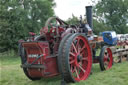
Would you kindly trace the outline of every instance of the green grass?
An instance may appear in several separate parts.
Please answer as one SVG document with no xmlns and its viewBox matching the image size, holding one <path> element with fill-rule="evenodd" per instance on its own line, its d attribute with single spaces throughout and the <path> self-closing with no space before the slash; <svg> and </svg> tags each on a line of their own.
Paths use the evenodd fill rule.
<svg viewBox="0 0 128 85">
<path fill-rule="evenodd" d="M 43 79 L 43 78 L 40 80 L 36 81 L 32 81 L 27 78 L 24 74 L 21 68 L 20 67 L 20 59 L 19 57 L 9 56 L 6 54 L 7 55 L 2 55 L 1 53 L 0 58 L 0 85 L 60 85 L 60 76 L 51 78 Z M 93 73 L 87 80 L 79 82 L 80 83 L 72 83 L 68 85 L 128 85 L 128 62 L 124 62 L 120 64 L 114 64 L 114 67 L 113 65 L 112 69 L 105 71 L 101 72 L 98 64 L 93 65 L 92 71 Z"/>
</svg>

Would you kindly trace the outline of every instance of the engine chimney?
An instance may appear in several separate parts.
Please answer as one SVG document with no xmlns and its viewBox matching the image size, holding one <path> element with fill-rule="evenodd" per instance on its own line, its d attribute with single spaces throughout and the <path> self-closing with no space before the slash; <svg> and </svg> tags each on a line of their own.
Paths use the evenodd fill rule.
<svg viewBox="0 0 128 85">
<path fill-rule="evenodd" d="M 86 13 L 87 21 L 89 25 L 91 28 L 92 29 L 93 29 L 93 25 L 92 14 L 92 6 L 86 6 Z"/>
</svg>

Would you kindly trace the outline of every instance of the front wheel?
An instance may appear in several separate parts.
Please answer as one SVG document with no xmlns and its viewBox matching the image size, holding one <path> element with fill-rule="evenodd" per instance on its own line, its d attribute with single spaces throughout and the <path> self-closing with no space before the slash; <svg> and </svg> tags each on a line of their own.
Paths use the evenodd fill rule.
<svg viewBox="0 0 128 85">
<path fill-rule="evenodd" d="M 74 34 L 67 39 L 64 44 L 61 48 L 58 48 L 62 50 L 61 56 L 58 57 L 62 58 L 59 60 L 63 60 L 61 62 L 61 69 L 62 73 L 61 73 L 64 78 L 65 81 L 68 82 L 78 82 L 82 80 L 86 80 L 90 74 L 92 65 L 92 54 L 90 46 L 87 39 L 84 35 L 77 33 Z"/>
<path fill-rule="evenodd" d="M 111 49 L 106 46 L 104 46 L 101 50 L 101 52 L 99 58 L 100 67 L 102 71 L 107 70 L 111 68 L 113 64 L 113 58 Z"/>
</svg>

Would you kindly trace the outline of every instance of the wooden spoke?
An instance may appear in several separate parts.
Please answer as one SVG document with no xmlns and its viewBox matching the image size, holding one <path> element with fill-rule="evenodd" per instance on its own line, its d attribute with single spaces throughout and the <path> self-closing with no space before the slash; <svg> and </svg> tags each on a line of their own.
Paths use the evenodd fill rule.
<svg viewBox="0 0 128 85">
<path fill-rule="evenodd" d="M 75 54 L 72 52 L 70 52 L 70 56 L 71 55 L 75 57 Z"/>
<path fill-rule="evenodd" d="M 76 68 L 75 67 L 75 72 L 77 76 L 78 80 L 80 78 L 78 72 Z"/>
<path fill-rule="evenodd" d="M 88 61 L 88 58 L 86 57 L 81 59 L 84 61 Z"/>
<path fill-rule="evenodd" d="M 73 42 L 72 44 L 73 48 L 75 51 L 75 53 L 78 53 L 76 48 Z"/>
<path fill-rule="evenodd" d="M 79 67 L 84 73 L 86 72 L 82 67 L 80 64 Z"/>
<path fill-rule="evenodd" d="M 85 45 L 81 48 L 80 53 L 87 47 Z"/>
<path fill-rule="evenodd" d="M 74 60 L 71 60 L 70 63 L 71 64 L 75 62 L 75 58 Z"/>
</svg>

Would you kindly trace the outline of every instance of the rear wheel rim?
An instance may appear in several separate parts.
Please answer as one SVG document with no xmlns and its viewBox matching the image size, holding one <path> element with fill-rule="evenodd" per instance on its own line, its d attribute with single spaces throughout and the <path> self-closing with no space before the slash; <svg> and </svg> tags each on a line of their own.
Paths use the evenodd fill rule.
<svg viewBox="0 0 128 85">
<path fill-rule="evenodd" d="M 77 36 L 73 41 L 71 44 L 69 55 L 70 72 L 71 72 L 72 77 L 77 81 L 83 80 L 87 79 L 87 78 L 89 75 L 91 71 L 91 63 L 92 65 L 91 59 L 92 61 L 91 54 L 91 50 L 88 44 L 88 41 L 84 38 L 86 37 L 81 36 Z"/>
</svg>

